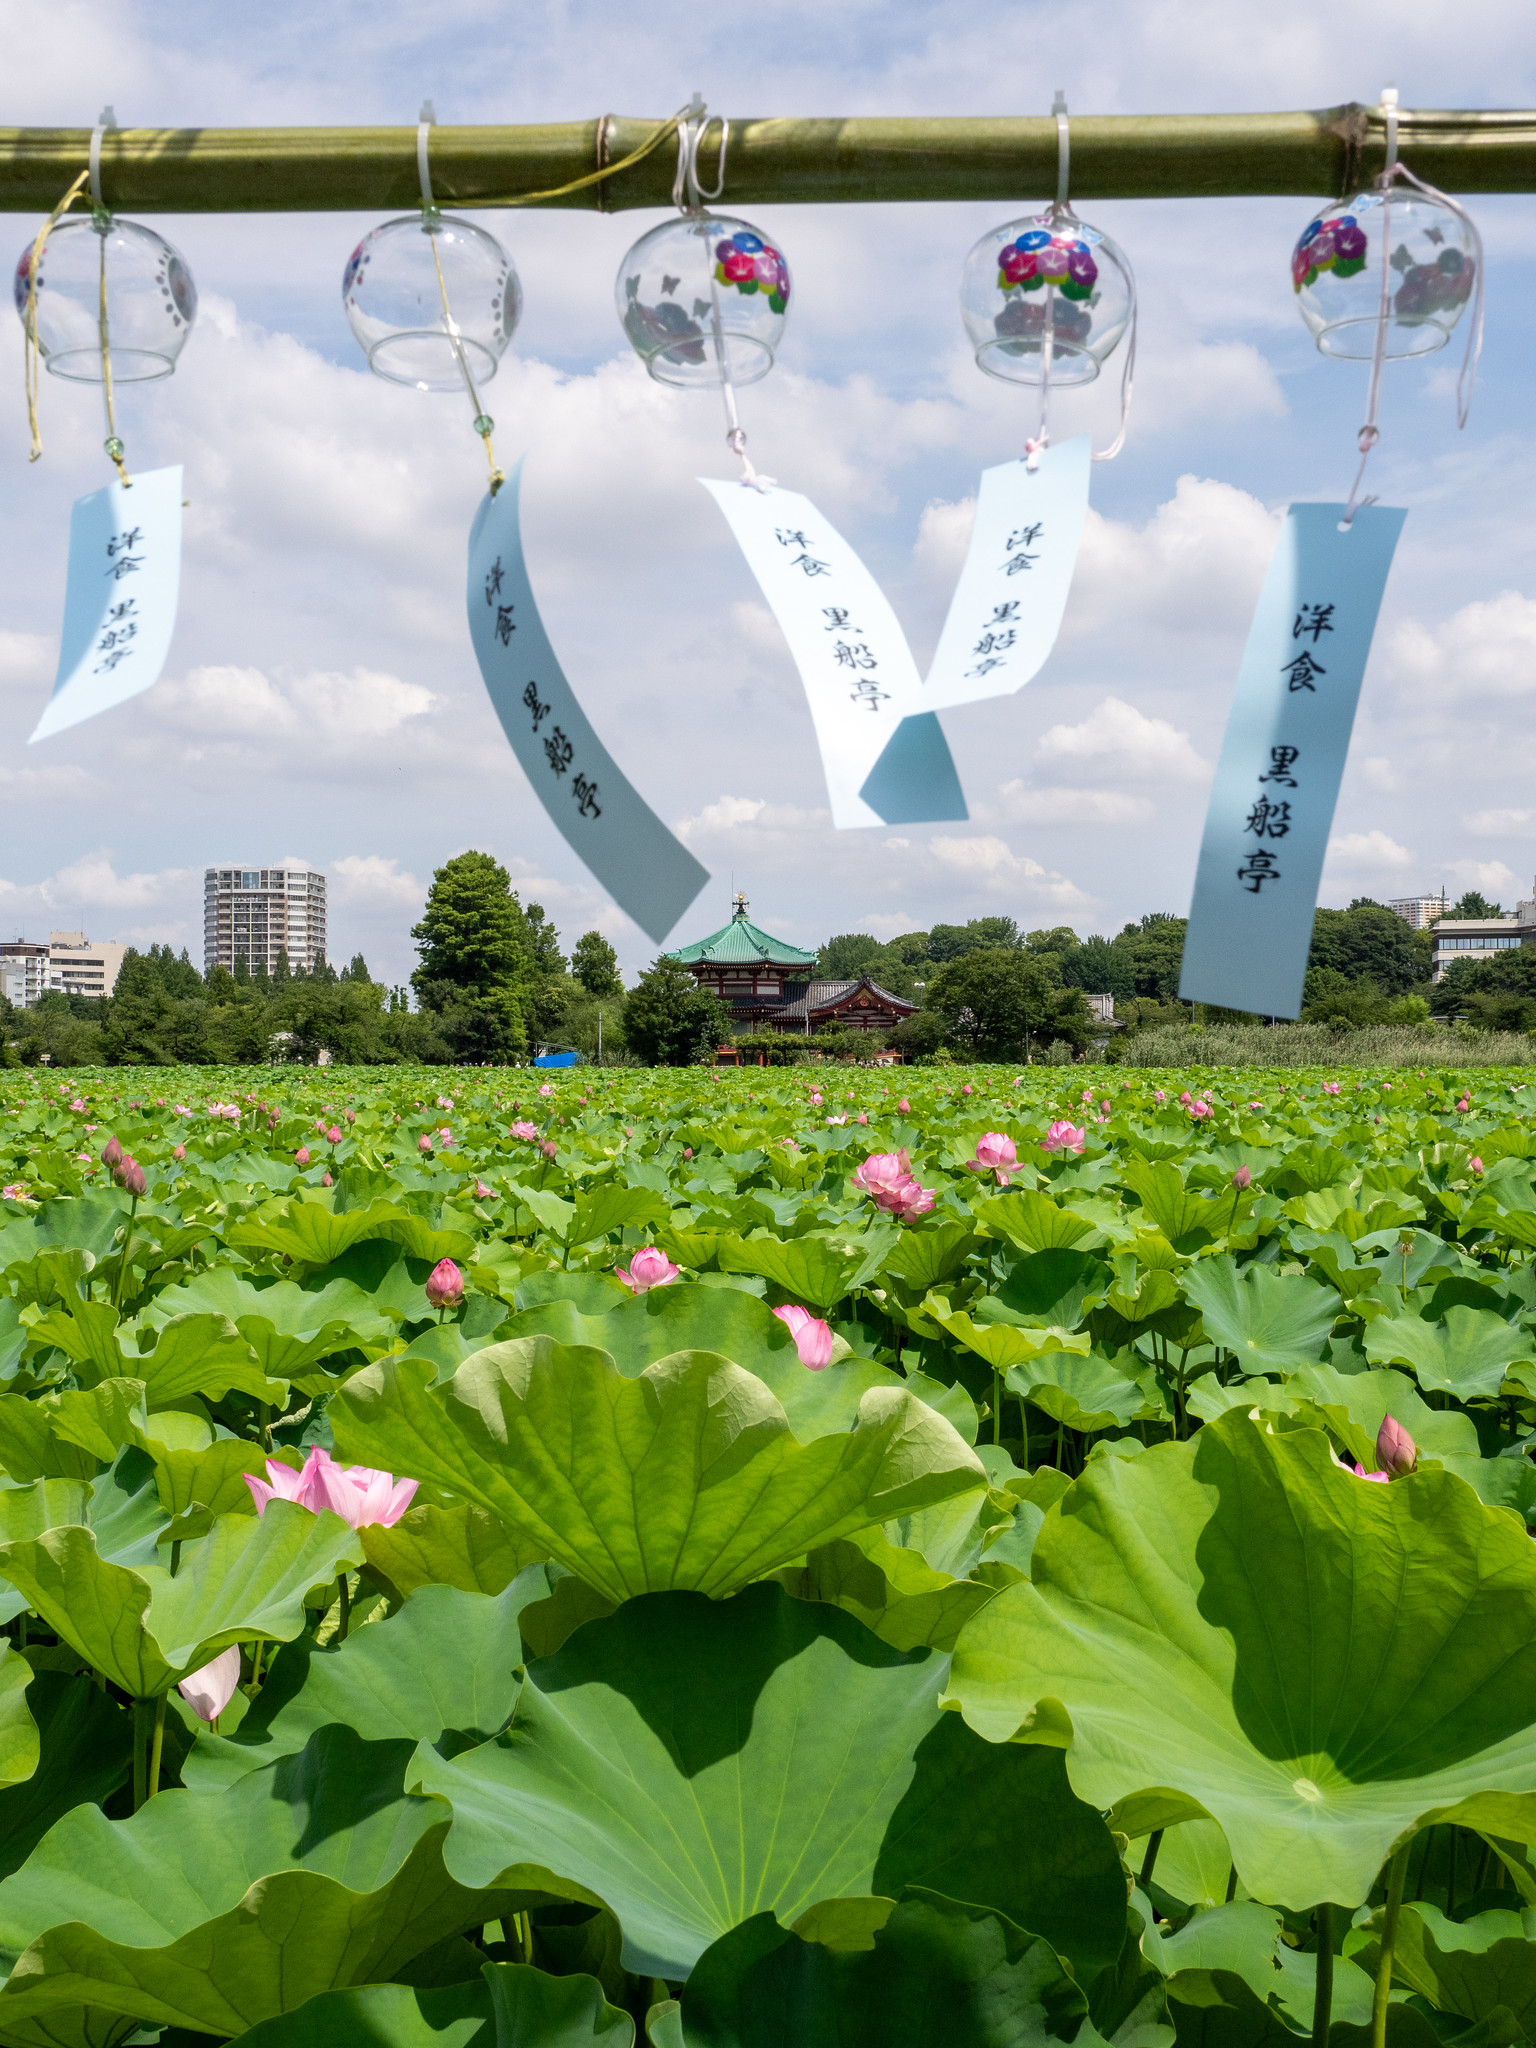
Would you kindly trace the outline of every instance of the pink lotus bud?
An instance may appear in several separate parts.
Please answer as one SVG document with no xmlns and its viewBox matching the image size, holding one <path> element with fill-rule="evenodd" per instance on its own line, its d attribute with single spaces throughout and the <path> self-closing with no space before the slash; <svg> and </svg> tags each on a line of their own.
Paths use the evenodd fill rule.
<svg viewBox="0 0 1536 2048">
<path fill-rule="evenodd" d="M 974 1092 L 971 1084 L 967 1082 L 963 1084 L 961 1092 L 963 1096 L 969 1096 Z"/>
<path fill-rule="evenodd" d="M 1238 1191 L 1244 1191 L 1251 1185 L 1252 1179 L 1251 1169 L 1245 1165 L 1240 1165 L 1235 1171 L 1232 1177 L 1232 1184 Z"/>
<path fill-rule="evenodd" d="M 1474 1174 L 1481 1175 L 1484 1171 L 1484 1163 L 1478 1155 L 1472 1155 L 1469 1159 L 1469 1167 Z"/>
<path fill-rule="evenodd" d="M 302 1168 L 308 1167 L 311 1156 L 307 1146 L 300 1146 L 294 1154 L 295 1164 Z"/>
<path fill-rule="evenodd" d="M 662 1251 L 654 1247 L 646 1247 L 637 1251 L 632 1257 L 629 1268 L 617 1268 L 617 1277 L 638 1295 L 654 1287 L 671 1284 L 679 1278 L 681 1269 L 670 1261 Z"/>
<path fill-rule="evenodd" d="M 348 1108 L 346 1112 L 346 1121 L 350 1124 L 356 1122 L 356 1113 L 354 1109 Z"/>
<path fill-rule="evenodd" d="M 213 1723 L 229 1703 L 238 1687 L 241 1670 L 241 1652 L 238 1644 L 230 1646 L 208 1663 L 179 1681 L 177 1689 L 203 1721 Z"/>
<path fill-rule="evenodd" d="M 904 1097 L 899 1100 L 897 1106 L 898 1112 L 902 1114 L 910 1114 L 910 1104 L 908 1098 Z"/>
<path fill-rule="evenodd" d="M 333 1145 L 340 1141 L 343 1134 L 338 1126 L 332 1126 L 326 1131 L 327 1141 Z"/>
<path fill-rule="evenodd" d="M 1416 1446 L 1410 1434 L 1389 1414 L 1383 1419 L 1376 1442 L 1377 1455 L 1381 1465 L 1390 1478 L 1401 1476 L 1414 1471 L 1416 1463 Z"/>
<path fill-rule="evenodd" d="M 869 1120 L 867 1113 L 860 1111 L 855 1119 L 858 1124 L 867 1126 Z"/>
<path fill-rule="evenodd" d="M 477 1178 L 474 1191 L 476 1198 L 481 1200 L 493 1198 L 494 1190 L 483 1181 Z"/>
<path fill-rule="evenodd" d="M 557 1147 L 553 1140 L 546 1140 L 540 1148 L 544 1157 L 553 1161 L 557 1155 Z"/>
<path fill-rule="evenodd" d="M 430 1135 L 426 1133 L 422 1133 L 418 1141 L 418 1149 L 423 1154 L 430 1154 L 433 1150 L 433 1144 Z"/>
<path fill-rule="evenodd" d="M 102 1162 L 110 1169 L 115 1169 L 124 1156 L 119 1140 L 114 1136 L 110 1137 L 100 1156 Z"/>
<path fill-rule="evenodd" d="M 131 1156 L 126 1154 L 119 1170 L 121 1186 L 135 1199 L 142 1197 L 147 1190 L 147 1180 L 144 1171 Z"/>
<path fill-rule="evenodd" d="M 184 1161 L 186 1156 L 186 1148 L 184 1144 L 178 1144 L 173 1150 L 173 1157 L 179 1162 Z"/>
<path fill-rule="evenodd" d="M 790 1329 L 801 1364 L 811 1371 L 825 1370 L 830 1361 L 833 1339 L 828 1323 L 815 1317 L 807 1308 L 793 1304 L 786 1304 L 775 1308 L 772 1313 Z"/>
<path fill-rule="evenodd" d="M 690 1160 L 693 1158 L 693 1152 L 691 1146 L 685 1146 L 683 1150 L 683 1158 Z"/>
<path fill-rule="evenodd" d="M 464 1283 L 462 1275 L 453 1260 L 445 1257 L 435 1266 L 425 1282 L 425 1293 L 432 1307 L 438 1309 L 458 1306 L 464 1298 Z"/>
<path fill-rule="evenodd" d="M 333 1179 L 331 1174 L 328 1169 L 322 1176 L 322 1186 L 329 1187 L 333 1185 Z"/>
<path fill-rule="evenodd" d="M 1464 1095 L 1456 1104 L 1456 1110 L 1460 1113 L 1466 1113 L 1469 1109 L 1469 1099 Z"/>
<path fill-rule="evenodd" d="M 316 1118 L 315 1128 L 316 1132 L 322 1135 L 326 1134 L 326 1126 L 324 1117 Z"/>
</svg>

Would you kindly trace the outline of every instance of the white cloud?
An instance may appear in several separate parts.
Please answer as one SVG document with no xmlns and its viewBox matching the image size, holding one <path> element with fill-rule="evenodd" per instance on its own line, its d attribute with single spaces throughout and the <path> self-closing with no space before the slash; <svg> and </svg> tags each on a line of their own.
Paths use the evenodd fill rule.
<svg viewBox="0 0 1536 2048">
<path fill-rule="evenodd" d="M 1374 790 L 1386 793 L 1395 792 L 1400 786 L 1397 772 L 1389 756 L 1371 756 L 1364 759 L 1361 765 L 1361 775 L 1367 786 Z"/>
<path fill-rule="evenodd" d="M 51 905 L 78 904 L 100 910 L 140 908 L 156 904 L 170 894 L 187 892 L 195 884 L 200 894 L 202 877 L 189 869 L 167 869 L 155 873 L 141 872 L 118 875 L 109 854 L 103 853 L 84 857 L 60 869 L 54 876 L 39 886 L 44 901 Z"/>
<path fill-rule="evenodd" d="M 1482 695 L 1499 701 L 1536 692 L 1536 600 L 1509 589 L 1496 597 L 1467 604 L 1437 626 L 1415 619 L 1404 620 L 1389 638 L 1385 652 L 1388 669 L 1400 682 L 1414 683 L 1423 694 L 1432 693 L 1438 704 Z"/>
<path fill-rule="evenodd" d="M 1155 807 L 1149 799 L 1120 792 L 1088 788 L 1034 786 L 1016 778 L 998 788 L 999 808 L 1011 822 L 1027 824 L 1061 823 L 1070 824 L 1140 824 L 1155 818 Z"/>
<path fill-rule="evenodd" d="M 1495 808 L 1476 811 L 1465 815 L 1461 823 L 1468 832 L 1478 837 L 1536 837 L 1536 810 L 1519 808 L 1499 809 Z"/>
<path fill-rule="evenodd" d="M 940 833 L 928 840 L 928 852 L 948 868 L 994 888 L 1004 885 L 1012 891 L 1023 885 L 1023 893 L 1030 901 L 1047 903 L 1055 907 L 1082 907 L 1094 901 L 1065 875 L 1047 869 L 1030 857 L 1016 855 L 1003 839 L 991 834 L 969 839 Z"/>
<path fill-rule="evenodd" d="M 164 681 L 147 700 L 154 717 L 181 730 L 220 739 L 237 738 L 269 742 L 301 738 L 306 747 L 351 748 L 359 742 L 382 740 L 431 710 L 437 700 L 431 690 L 387 673 L 359 667 L 349 672 L 315 671 L 275 679 L 256 667 L 216 664 L 193 667 L 181 681 Z"/>
<path fill-rule="evenodd" d="M 402 871 L 398 858 L 371 854 L 341 856 L 328 863 L 329 888 L 335 899 L 344 906 L 393 907 L 412 912 L 418 911 L 425 900 L 427 885 L 408 871 Z"/>
<path fill-rule="evenodd" d="M 1414 866 L 1416 856 L 1378 828 L 1367 832 L 1355 832 L 1332 838 L 1328 848 L 1328 862 L 1343 866 L 1347 870 L 1362 868 L 1399 870 Z"/>
<path fill-rule="evenodd" d="M 800 834 L 810 829 L 825 829 L 827 814 L 824 810 L 814 811 L 783 803 L 772 803 L 764 799 L 738 797 L 726 794 L 703 807 L 698 813 L 676 820 L 673 827 L 681 838 L 751 832 L 754 838 Z"/>
<path fill-rule="evenodd" d="M 1101 631 L 1107 618 L 1121 635 L 1150 627 L 1183 639 L 1245 631 L 1278 534 L 1280 519 L 1251 494 L 1227 483 L 1186 474 L 1178 479 L 1174 494 L 1140 527 L 1107 518 L 1089 507 L 1063 633 L 1067 639 Z"/>
<path fill-rule="evenodd" d="M 1092 762 L 1104 771 L 1130 779 L 1194 783 L 1208 780 L 1212 769 L 1194 750 L 1188 736 L 1165 720 L 1149 716 L 1122 699 L 1112 696 L 1104 698 L 1091 714 L 1077 725 L 1056 725 L 1047 730 L 1036 745 L 1036 758 L 1041 761 Z"/>
<path fill-rule="evenodd" d="M 1468 858 L 1447 863 L 1447 871 L 1466 889 L 1474 889 L 1480 893 L 1498 895 L 1517 887 L 1517 877 L 1509 867 L 1500 861 L 1480 862 Z"/>
</svg>

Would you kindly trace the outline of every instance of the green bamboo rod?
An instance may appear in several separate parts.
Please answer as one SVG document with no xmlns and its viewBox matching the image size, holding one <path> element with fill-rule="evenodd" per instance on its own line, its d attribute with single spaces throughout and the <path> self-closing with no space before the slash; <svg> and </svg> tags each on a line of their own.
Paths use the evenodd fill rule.
<svg viewBox="0 0 1536 2048">
<path fill-rule="evenodd" d="M 1058 135 L 1052 118 L 859 118 L 842 119 L 732 118 L 724 206 L 747 207 L 770 203 L 979 200 L 1009 204 L 1054 196 Z M 419 202 L 415 126 L 382 128 L 114 130 L 103 138 L 101 183 L 109 206 L 136 214 L 410 209 Z M 1317 111 L 1251 114 L 1074 116 L 1071 125 L 1071 188 L 1074 199 L 1339 194 L 1381 169 L 1385 127 L 1379 109 L 1351 104 Z M 657 122 L 615 115 L 569 124 L 433 128 L 430 159 L 436 195 L 446 205 L 503 208 L 612 164 L 640 146 Z M 1422 178 L 1460 193 L 1536 191 L 1536 111 L 1404 111 L 1400 115 L 1400 154 Z M 0 129 L 0 211 L 48 211 L 88 160 L 89 129 Z M 609 211 L 669 205 L 676 153 L 671 139 L 627 172 L 544 204 Z M 712 123 L 700 167 L 713 183 Z"/>
</svg>

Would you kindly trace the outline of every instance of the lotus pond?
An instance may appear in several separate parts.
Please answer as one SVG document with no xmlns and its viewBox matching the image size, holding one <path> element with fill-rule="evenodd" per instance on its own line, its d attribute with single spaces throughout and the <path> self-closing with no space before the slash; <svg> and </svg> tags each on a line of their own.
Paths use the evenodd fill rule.
<svg viewBox="0 0 1536 2048">
<path fill-rule="evenodd" d="M 258 2048 L 1013 2048 L 1058 2041 L 1087 2048 L 1536 2041 L 1536 1074 L 827 1068 L 730 1071 L 173 1070 L 0 1077 L 0 2048 L 246 2040 Z"/>
</svg>

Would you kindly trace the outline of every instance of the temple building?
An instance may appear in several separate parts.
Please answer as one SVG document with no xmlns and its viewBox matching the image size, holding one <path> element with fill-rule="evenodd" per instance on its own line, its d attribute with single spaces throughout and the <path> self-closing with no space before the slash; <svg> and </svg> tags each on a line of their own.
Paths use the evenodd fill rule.
<svg viewBox="0 0 1536 2048">
<path fill-rule="evenodd" d="M 766 1030 L 808 1033 L 833 1026 L 858 1028 L 884 1038 L 918 1007 L 873 983 L 867 976 L 834 980 L 816 978 L 817 954 L 773 937 L 751 922 L 745 897 L 737 894 L 730 923 L 708 937 L 675 950 L 667 956 L 690 968 L 700 987 L 717 996 L 730 1012 L 734 1029 L 743 1033 Z"/>
</svg>

